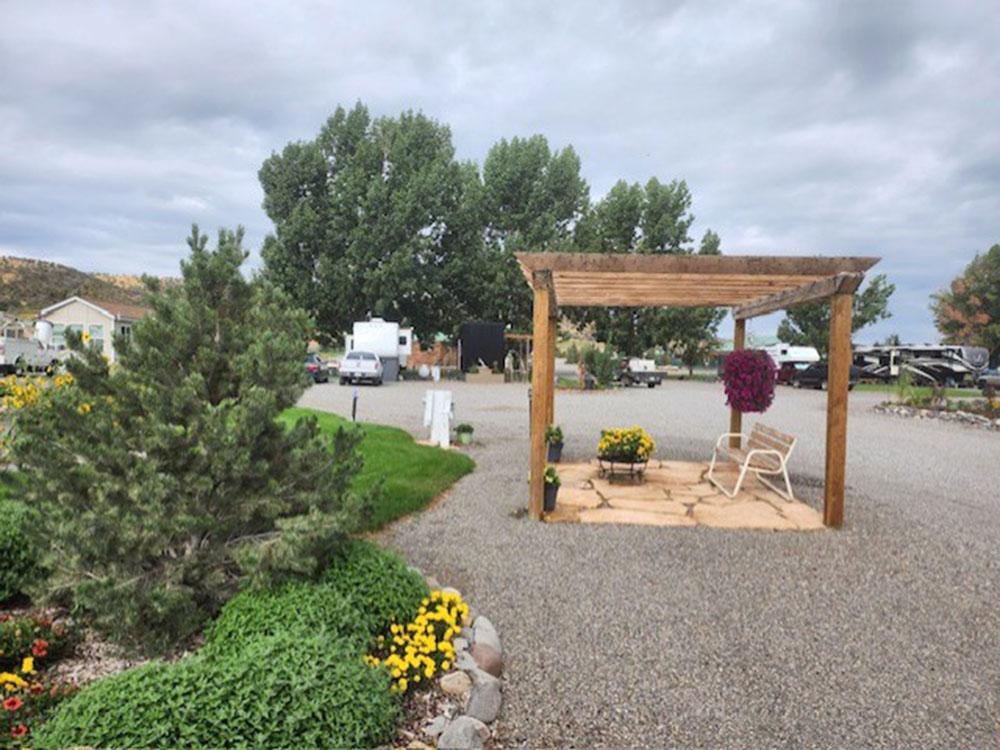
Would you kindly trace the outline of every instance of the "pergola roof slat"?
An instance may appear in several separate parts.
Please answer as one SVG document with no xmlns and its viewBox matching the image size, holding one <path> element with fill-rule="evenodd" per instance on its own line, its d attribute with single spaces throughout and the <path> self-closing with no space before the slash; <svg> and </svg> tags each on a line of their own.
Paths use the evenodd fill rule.
<svg viewBox="0 0 1000 750">
<path fill-rule="evenodd" d="M 845 273 L 861 274 L 877 262 L 877 258 L 860 257 L 728 256 L 574 253 L 523 253 L 516 256 L 526 278 L 532 285 L 536 273 L 544 271 L 550 274 L 556 304 L 563 306 L 743 306 Z"/>
</svg>

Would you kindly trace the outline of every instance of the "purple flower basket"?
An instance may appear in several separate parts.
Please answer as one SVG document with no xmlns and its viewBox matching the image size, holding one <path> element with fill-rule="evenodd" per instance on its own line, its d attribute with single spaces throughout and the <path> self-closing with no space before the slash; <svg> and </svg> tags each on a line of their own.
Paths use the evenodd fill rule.
<svg viewBox="0 0 1000 750">
<path fill-rule="evenodd" d="M 766 352 L 757 350 L 736 350 L 726 356 L 723 366 L 723 379 L 728 405 L 741 412 L 764 412 L 771 406 L 774 397 L 777 368 L 773 360 Z"/>
</svg>

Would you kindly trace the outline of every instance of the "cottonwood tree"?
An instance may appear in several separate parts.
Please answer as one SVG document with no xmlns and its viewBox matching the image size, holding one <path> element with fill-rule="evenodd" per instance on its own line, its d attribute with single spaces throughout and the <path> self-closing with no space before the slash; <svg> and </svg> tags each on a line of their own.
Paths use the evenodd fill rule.
<svg viewBox="0 0 1000 750">
<path fill-rule="evenodd" d="M 67 361 L 73 387 L 49 390 L 37 406 L 19 412 L 12 454 L 25 477 L 24 494 L 36 517 L 33 529 L 50 575 L 38 593 L 71 604 L 91 624 L 115 640 L 151 653 L 171 648 L 199 630 L 233 592 L 242 573 L 266 577 L 318 574 L 350 531 L 365 523 L 368 504 L 348 489 L 360 465 L 354 432 L 340 431 L 331 443 L 321 437 L 314 420 L 303 420 L 286 429 L 278 420 L 279 413 L 296 402 L 304 387 L 302 364 L 311 323 L 289 296 L 261 278 L 246 280 L 239 269 L 247 256 L 241 245 L 243 231 L 221 231 L 214 251 L 195 226 L 188 241 L 191 256 L 181 264 L 182 284 L 162 289 L 149 279 L 149 313 L 132 327 L 131 336 L 114 338 L 120 360 L 113 366 L 77 337 L 69 336 L 75 355 Z"/>
<path fill-rule="evenodd" d="M 532 299 L 530 290 L 513 254 L 519 252 L 551 251 L 572 249 L 574 229 L 588 207 L 589 188 L 580 173 L 581 167 L 579 158 L 571 146 L 553 152 L 544 136 L 536 135 L 527 138 L 502 139 L 489 150 L 483 165 L 483 202 L 484 236 L 489 263 L 485 270 L 491 285 L 484 299 L 483 317 L 508 322 L 516 328 L 530 328 Z"/>
<path fill-rule="evenodd" d="M 981 254 L 977 254 L 960 275 L 950 283 L 949 288 L 932 296 L 931 308 L 933 312 L 936 326 L 941 333 L 945 343 L 978 345 L 989 349 L 991 362 L 995 364 L 1000 356 L 1000 243 Z"/>
<path fill-rule="evenodd" d="M 313 141 L 291 143 L 265 161 L 258 175 L 265 194 L 263 207 L 276 226 L 274 233 L 266 238 L 262 253 L 267 275 L 314 315 L 320 328 L 329 338 L 337 338 L 354 321 L 371 314 L 408 322 L 422 338 L 476 316 L 489 280 L 483 270 L 488 262 L 483 249 L 482 188 L 476 165 L 456 161 L 449 128 L 419 113 L 405 112 L 398 117 L 372 118 L 360 102 L 350 112 L 339 106 Z"/>
<path fill-rule="evenodd" d="M 721 240 L 713 230 L 706 231 L 696 252 L 689 233 L 695 217 L 691 214 L 692 198 L 686 182 L 675 180 L 665 184 L 652 177 L 644 186 L 618 181 L 581 221 L 576 236 L 577 245 L 601 252 L 663 254 L 721 254 Z M 592 322 L 600 340 L 609 342 L 625 355 L 638 355 L 655 346 L 662 346 L 672 351 L 691 367 L 702 359 L 715 344 L 716 332 L 725 312 L 716 308 L 633 308 L 590 309 L 579 314 L 581 321 Z"/>
<path fill-rule="evenodd" d="M 826 354 L 828 348 L 830 320 L 830 305 L 828 301 L 798 305 L 785 311 L 785 318 L 779 323 L 777 334 L 780 340 L 789 344 L 814 347 L 822 354 Z M 854 294 L 852 316 L 852 333 L 891 316 L 888 307 L 888 302 L 896 287 L 887 281 L 886 276 L 881 274 L 873 277 L 864 289 Z"/>
</svg>

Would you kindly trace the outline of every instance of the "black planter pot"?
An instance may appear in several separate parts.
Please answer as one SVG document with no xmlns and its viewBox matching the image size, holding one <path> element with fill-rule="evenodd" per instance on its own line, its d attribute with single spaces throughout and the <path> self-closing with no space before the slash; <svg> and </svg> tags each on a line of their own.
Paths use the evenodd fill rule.
<svg viewBox="0 0 1000 750">
<path fill-rule="evenodd" d="M 559 486 L 551 483 L 546 483 L 544 490 L 544 499 L 543 510 L 546 512 L 551 512 L 555 510 L 557 497 Z"/>
<path fill-rule="evenodd" d="M 555 443 L 549 442 L 547 450 L 547 461 L 550 463 L 558 463 L 561 459 L 561 455 L 563 447 L 563 442 Z"/>
</svg>

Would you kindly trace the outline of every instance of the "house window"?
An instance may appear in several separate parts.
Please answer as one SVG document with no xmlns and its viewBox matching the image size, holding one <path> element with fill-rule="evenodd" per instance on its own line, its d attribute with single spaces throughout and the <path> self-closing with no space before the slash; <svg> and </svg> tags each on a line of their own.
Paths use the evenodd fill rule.
<svg viewBox="0 0 1000 750">
<path fill-rule="evenodd" d="M 122 337 L 126 339 L 130 338 L 131 330 L 131 326 L 127 324 L 122 324 L 119 328 L 119 332 Z"/>
<path fill-rule="evenodd" d="M 52 335 L 52 346 L 58 350 L 66 349 L 65 335 L 67 331 L 73 331 L 79 335 L 83 333 L 83 326 L 78 324 L 69 325 L 61 324 L 54 324 Z"/>
<path fill-rule="evenodd" d="M 99 351 L 103 351 L 104 347 L 104 325 L 91 325 L 89 328 L 89 332 L 91 340 L 90 345 L 96 347 Z"/>
</svg>

